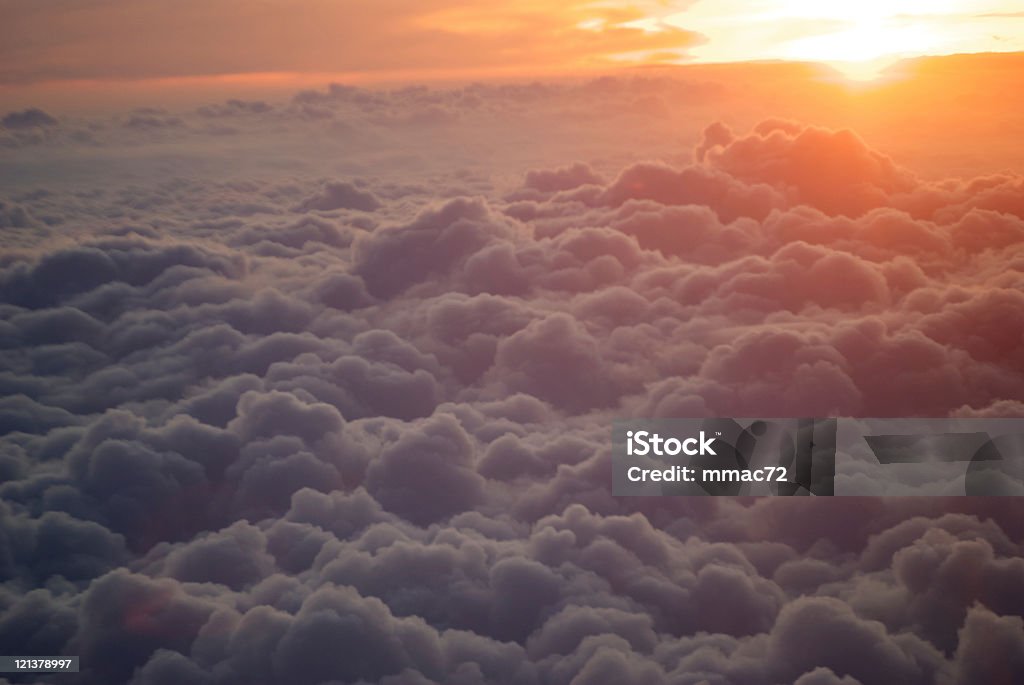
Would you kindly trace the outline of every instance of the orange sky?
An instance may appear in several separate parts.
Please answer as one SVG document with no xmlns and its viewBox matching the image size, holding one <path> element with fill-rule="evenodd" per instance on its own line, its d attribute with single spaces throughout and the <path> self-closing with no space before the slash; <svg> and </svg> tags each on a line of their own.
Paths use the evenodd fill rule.
<svg viewBox="0 0 1024 685">
<path fill-rule="evenodd" d="M 412 78 L 544 74 L 649 62 L 710 62 L 779 59 L 826 61 L 853 77 L 870 77 L 900 57 L 928 54 L 1024 50 L 1024 4 L 1019 0 L 858 0 L 854 2 L 823 2 L 819 0 L 567 0 L 557 3 L 544 0 L 149 0 L 0 0 L 0 86 L 10 90 L 47 81 L 189 78 L 249 74 L 345 74 L 364 81 L 398 75 Z"/>
</svg>

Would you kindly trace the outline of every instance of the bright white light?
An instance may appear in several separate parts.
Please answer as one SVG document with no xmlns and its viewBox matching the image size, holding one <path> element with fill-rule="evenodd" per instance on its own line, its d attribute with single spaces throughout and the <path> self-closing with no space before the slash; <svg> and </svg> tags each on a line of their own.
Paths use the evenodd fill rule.
<svg viewBox="0 0 1024 685">
<path fill-rule="evenodd" d="M 933 54 L 951 54 L 960 52 L 1013 51 L 1024 49 L 1024 17 L 1020 17 L 1020 0 L 851 0 L 842 2 L 822 0 L 699 0 L 685 8 L 661 19 L 665 24 L 700 32 L 708 40 L 690 51 L 698 61 L 719 62 L 780 59 L 826 62 L 853 78 L 870 78 L 901 58 Z"/>
</svg>

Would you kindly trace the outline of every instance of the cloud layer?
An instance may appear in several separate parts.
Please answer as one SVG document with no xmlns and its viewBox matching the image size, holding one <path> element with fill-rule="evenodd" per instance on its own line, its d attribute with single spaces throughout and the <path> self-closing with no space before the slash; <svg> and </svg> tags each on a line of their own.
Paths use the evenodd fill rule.
<svg viewBox="0 0 1024 685">
<path fill-rule="evenodd" d="M 83 683 L 515 683 L 719 683 L 732 685 L 1016 682 L 1024 677 L 1021 507 L 1010 499 L 629 499 L 610 496 L 609 425 L 614 416 L 1020 416 L 1024 383 L 1024 179 L 1008 174 L 949 180 L 925 179 L 847 131 L 770 118 L 747 132 L 713 122 L 689 159 L 602 165 L 573 160 L 526 172 L 504 187 L 453 168 L 436 187 L 369 175 L 303 179 L 281 172 L 210 182 L 185 178 L 78 194 L 42 188 L 3 199 L 0 216 L 9 248 L 0 259 L 0 431 L 0 645 L 9 654 L 80 654 Z M 117 134 L 153 142 L 194 120 L 299 122 L 358 100 L 393 126 L 423 130 L 473 107 L 503 107 L 507 91 L 481 90 L 474 106 L 426 90 L 384 96 L 339 88 L 300 95 L 289 104 L 225 103 L 187 116 L 155 111 L 123 116 Z M 49 145 L 79 123 L 21 111 L 8 134 L 20 144 Z M 543 100 L 562 98 L 562 90 L 508 86 Z"/>
</svg>

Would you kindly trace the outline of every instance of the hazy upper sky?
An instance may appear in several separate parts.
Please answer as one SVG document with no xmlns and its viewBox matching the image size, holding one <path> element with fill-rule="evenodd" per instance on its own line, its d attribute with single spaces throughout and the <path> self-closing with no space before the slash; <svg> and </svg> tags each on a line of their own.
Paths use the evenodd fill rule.
<svg viewBox="0 0 1024 685">
<path fill-rule="evenodd" d="M 1024 50 L 1024 5 L 1018 0 L 861 0 L 857 2 L 817 2 L 813 0 L 568 0 L 558 3 L 536 0 L 309 0 L 300 7 L 288 0 L 0 0 L 0 82 L 9 89 L 46 81 L 76 79 L 166 78 L 282 74 L 340 74 L 360 80 L 457 76 L 479 77 L 569 71 L 626 63 L 792 59 L 837 62 L 852 76 L 868 77 L 896 58 L 915 55 Z"/>
</svg>

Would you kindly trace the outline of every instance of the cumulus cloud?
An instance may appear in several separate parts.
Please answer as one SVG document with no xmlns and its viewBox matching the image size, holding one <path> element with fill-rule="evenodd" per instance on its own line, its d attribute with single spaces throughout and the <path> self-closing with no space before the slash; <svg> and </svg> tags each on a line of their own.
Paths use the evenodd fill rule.
<svg viewBox="0 0 1024 685">
<path fill-rule="evenodd" d="M 343 182 L 326 183 L 320 192 L 305 199 L 297 206 L 296 211 L 306 211 L 315 210 L 326 211 L 340 209 L 353 209 L 363 211 L 374 211 L 380 207 L 380 203 L 372 193 L 358 188 L 351 183 Z"/>
<path fill-rule="evenodd" d="M 569 156 L 551 167 L 510 169 L 502 182 L 466 169 L 407 176 L 295 176 L 206 182 L 186 179 L 96 192 L 12 192 L 0 218 L 29 238 L 0 257 L 0 643 L 11 653 L 81 654 L 83 683 L 509 683 L 719 683 L 731 685 L 1015 682 L 1024 678 L 1021 651 L 1022 517 L 1013 499 L 616 498 L 611 496 L 609 422 L 628 416 L 1019 416 L 1021 412 L 1023 181 L 1012 174 L 934 181 L 901 165 L 851 132 L 772 118 L 744 132 L 720 122 L 707 128 L 694 153 L 656 162 L 629 158 L 614 167 Z M 460 112 L 503 112 L 516 97 L 578 108 L 627 87 L 602 81 L 573 91 L 547 85 L 377 92 L 337 87 L 278 105 L 234 100 L 189 114 L 172 133 L 134 130 L 132 136 L 190 135 L 196 118 L 320 133 L 324 120 L 361 110 L 392 126 L 430 103 Z"/>
</svg>

